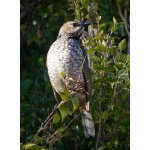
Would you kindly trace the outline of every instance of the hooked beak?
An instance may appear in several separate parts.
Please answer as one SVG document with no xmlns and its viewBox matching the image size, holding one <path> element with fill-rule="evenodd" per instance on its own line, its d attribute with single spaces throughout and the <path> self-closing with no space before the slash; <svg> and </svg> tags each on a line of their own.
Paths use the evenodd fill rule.
<svg viewBox="0 0 150 150">
<path fill-rule="evenodd" d="M 93 21 L 87 21 L 85 22 L 80 22 L 79 25 L 82 25 L 80 26 L 85 27 L 93 23 L 91 22 Z"/>
</svg>

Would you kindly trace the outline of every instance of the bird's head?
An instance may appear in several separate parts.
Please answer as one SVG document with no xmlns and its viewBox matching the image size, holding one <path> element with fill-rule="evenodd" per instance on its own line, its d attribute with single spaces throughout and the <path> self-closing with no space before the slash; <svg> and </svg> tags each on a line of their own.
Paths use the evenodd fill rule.
<svg viewBox="0 0 150 150">
<path fill-rule="evenodd" d="M 80 38 L 80 37 L 82 34 L 84 30 L 84 28 L 92 23 L 91 21 L 84 22 L 78 21 L 72 21 L 65 23 L 60 29 L 57 39 L 63 36 L 71 37 L 74 38 L 78 38 L 76 39 Z"/>
</svg>

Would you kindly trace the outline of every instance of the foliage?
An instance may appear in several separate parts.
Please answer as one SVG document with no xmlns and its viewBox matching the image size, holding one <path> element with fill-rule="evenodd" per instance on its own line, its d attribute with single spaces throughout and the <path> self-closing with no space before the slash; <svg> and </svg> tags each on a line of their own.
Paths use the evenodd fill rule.
<svg viewBox="0 0 150 150">
<path fill-rule="evenodd" d="M 20 123 L 21 149 L 43 150 L 64 149 L 97 149 L 101 150 L 106 149 L 129 149 L 130 122 L 130 118 L 129 81 L 130 56 L 127 54 L 128 36 L 125 29 L 125 24 L 117 11 L 117 5 L 114 5 L 113 0 L 105 1 L 101 1 L 95 0 L 92 12 L 95 12 L 90 14 L 89 4 L 89 0 L 79 1 L 80 0 L 73 1 L 61 0 L 57 2 L 53 0 L 36 1 L 32 2 L 27 0 L 26 2 L 21 0 L 20 10 L 21 8 L 21 23 L 20 27 L 21 33 L 21 62 L 21 75 L 20 94 L 21 98 L 20 119 Z M 56 102 L 53 93 L 48 76 L 45 63 L 46 61 L 46 55 L 50 46 L 55 40 L 59 30 L 63 23 L 74 18 L 79 19 L 87 19 L 92 18 L 93 23 L 89 28 L 95 33 L 90 37 L 82 38 L 82 42 L 87 51 L 92 72 L 92 77 L 94 90 L 90 102 L 92 110 L 92 115 L 94 120 L 96 132 L 96 136 L 95 140 L 91 139 L 85 139 L 81 122 L 81 118 L 78 107 L 79 103 L 77 97 L 70 97 L 70 91 L 67 91 L 60 96 L 65 100 L 59 107 L 55 106 Z M 37 132 L 44 121 L 53 111 L 53 117 L 46 129 L 37 135 Z M 129 1 L 125 2 L 121 0 L 119 3 L 122 8 L 129 6 Z M 66 75 L 63 72 L 59 74 L 62 78 Z"/>
<path fill-rule="evenodd" d="M 94 86 L 94 92 L 93 96 L 91 100 L 92 106 L 92 110 L 94 110 L 93 115 L 98 129 L 98 133 L 97 140 L 99 140 L 101 146 L 105 149 L 129 149 L 129 130 L 130 132 L 129 125 L 129 55 L 123 54 L 122 52 L 126 47 L 126 41 L 124 38 L 118 45 L 115 45 L 115 41 L 118 40 L 118 37 L 112 36 L 113 32 L 117 29 L 120 24 L 116 22 L 116 20 L 114 17 L 114 24 L 109 30 L 110 33 L 103 35 L 103 27 L 99 24 L 97 34 L 92 41 L 90 39 L 85 42 L 86 45 L 90 45 L 91 49 L 87 53 L 91 55 L 91 59 L 93 63 L 93 77 L 92 75 Z"/>
</svg>

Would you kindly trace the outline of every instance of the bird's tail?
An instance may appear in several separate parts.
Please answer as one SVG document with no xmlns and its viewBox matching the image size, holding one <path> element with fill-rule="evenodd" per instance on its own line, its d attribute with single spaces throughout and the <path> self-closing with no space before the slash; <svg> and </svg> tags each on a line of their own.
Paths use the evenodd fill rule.
<svg viewBox="0 0 150 150">
<path fill-rule="evenodd" d="M 80 109 L 82 119 L 82 123 L 84 128 L 85 137 L 87 138 L 91 136 L 91 137 L 95 137 L 95 129 L 94 124 L 91 113 L 90 112 L 89 107 L 89 103 L 87 103 L 86 109 L 82 110 L 84 109 Z"/>
</svg>

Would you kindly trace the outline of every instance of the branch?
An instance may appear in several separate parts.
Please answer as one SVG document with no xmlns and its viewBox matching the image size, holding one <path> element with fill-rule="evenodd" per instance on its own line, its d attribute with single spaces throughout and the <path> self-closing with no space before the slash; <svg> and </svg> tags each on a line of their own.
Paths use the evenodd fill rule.
<svg viewBox="0 0 150 150">
<path fill-rule="evenodd" d="M 41 125 L 41 126 L 38 131 L 35 135 L 36 136 L 38 136 L 42 131 L 46 129 L 47 125 L 51 122 L 55 113 L 61 105 L 65 103 L 65 101 L 61 101 L 53 111 L 50 115 L 49 113 L 49 115 L 46 119 Z M 32 142 L 34 141 L 33 139 Z"/>
<path fill-rule="evenodd" d="M 91 20 L 95 18 L 92 18 L 93 12 L 93 0 L 90 0 L 88 6 L 88 8 L 89 20 L 92 21 L 94 20 Z"/>
<path fill-rule="evenodd" d="M 101 118 L 100 116 L 99 120 L 98 133 L 96 141 L 96 150 L 98 150 L 99 143 L 101 138 Z"/>
<path fill-rule="evenodd" d="M 38 4 L 39 0 L 34 1 L 36 2 L 29 3 L 30 7 L 31 8 L 27 8 L 24 12 L 23 10 L 20 15 L 20 19 L 24 18 L 28 13 L 31 17 L 31 15 L 36 5 Z"/>
<path fill-rule="evenodd" d="M 121 8 L 118 0 L 116 0 L 116 3 L 118 8 L 119 14 L 125 25 L 125 29 L 129 37 L 130 35 L 130 33 L 128 28 L 130 28 L 129 23 L 128 25 L 126 18 L 127 20 L 127 15 L 126 17 L 127 13 L 125 11 L 125 18 L 123 15 L 121 11 Z"/>
<path fill-rule="evenodd" d="M 67 124 L 65 128 L 62 132 L 56 131 L 51 135 L 52 136 L 47 137 L 46 141 L 48 142 L 46 143 L 52 144 L 57 141 L 59 141 L 63 136 L 64 138 L 64 136 L 67 132 L 68 130 L 67 129 L 71 126 L 69 125 L 73 125 L 71 124 L 76 120 L 74 119 L 78 118 L 78 116 L 81 114 L 78 114 L 77 117 L 76 117 L 71 120 L 70 123 Z M 62 134 L 63 133 L 65 134 Z"/>
</svg>

